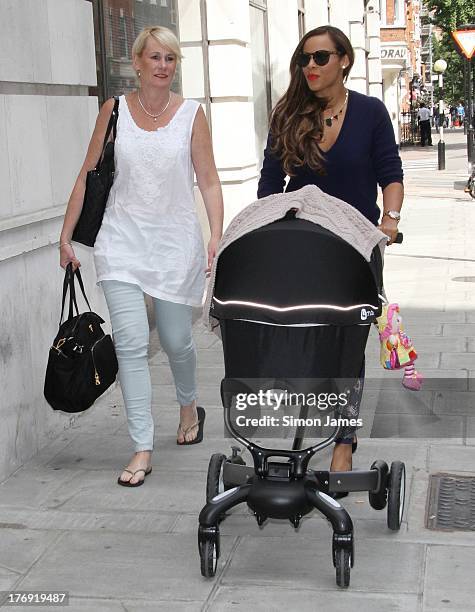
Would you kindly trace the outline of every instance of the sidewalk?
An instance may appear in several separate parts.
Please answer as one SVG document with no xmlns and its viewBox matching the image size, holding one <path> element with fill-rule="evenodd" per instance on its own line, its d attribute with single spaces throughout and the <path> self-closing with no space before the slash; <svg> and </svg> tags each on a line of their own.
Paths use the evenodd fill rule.
<svg viewBox="0 0 475 612">
<path fill-rule="evenodd" d="M 47 590 L 70 591 L 70 612 L 286 611 L 337 611 L 364 608 L 365 612 L 468 612 L 474 610 L 475 531 L 433 531 L 425 528 L 426 497 L 429 474 L 444 471 L 475 475 L 475 201 L 452 185 L 465 177 L 464 133 L 447 133 L 447 172 L 437 172 L 437 135 L 433 135 L 434 148 L 403 151 L 406 173 L 406 198 L 401 225 L 405 243 L 389 248 L 385 262 L 386 290 L 391 301 L 399 301 L 406 326 L 420 354 L 417 366 L 427 379 L 423 392 L 413 393 L 401 389 L 401 374 L 384 374 L 378 362 L 378 341 L 373 333 L 368 342 L 365 398 L 361 414 L 365 422 L 353 467 L 366 470 L 376 458 L 405 461 L 408 475 L 405 518 L 400 532 L 390 532 L 386 526 L 386 513 L 372 510 L 364 494 L 354 493 L 342 501 L 354 520 L 356 552 L 349 590 L 338 589 L 331 560 L 331 528 L 316 512 L 303 520 L 297 534 L 289 522 L 271 521 L 261 530 L 245 506 L 238 507 L 221 525 L 221 556 L 215 580 L 202 579 L 197 548 L 197 517 L 204 503 L 207 463 L 212 452 L 229 452 L 230 440 L 224 440 L 219 385 L 223 375 L 222 344 L 198 322 L 195 326 L 200 402 L 207 410 L 204 442 L 198 446 L 178 447 L 175 442 L 178 414 L 170 372 L 162 351 L 151 358 L 156 429 L 154 468 L 145 485 L 135 490 L 118 487 L 115 481 L 131 452 L 119 390 L 112 392 L 0 486 L 0 590 Z M 311 465 L 328 468 L 330 453 L 327 449 Z"/>
</svg>

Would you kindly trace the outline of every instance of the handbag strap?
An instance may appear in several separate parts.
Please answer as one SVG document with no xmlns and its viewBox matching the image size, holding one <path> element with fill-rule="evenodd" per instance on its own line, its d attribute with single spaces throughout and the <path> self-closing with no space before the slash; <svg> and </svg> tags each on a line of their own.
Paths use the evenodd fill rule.
<svg viewBox="0 0 475 612">
<path fill-rule="evenodd" d="M 91 311 L 91 308 L 88 299 L 86 295 L 84 286 L 81 274 L 79 268 L 77 268 L 75 272 L 76 277 L 77 277 L 82 294 L 90 311 Z M 73 284 L 74 286 L 74 281 Z"/>
<path fill-rule="evenodd" d="M 68 289 L 69 289 L 69 303 L 68 320 L 74 317 L 74 309 L 78 317 L 79 315 L 79 311 L 76 298 L 75 283 L 75 277 L 77 277 L 82 294 L 90 311 L 91 309 L 85 290 L 81 274 L 78 267 L 73 273 L 72 266 L 72 262 L 67 265 L 63 283 L 62 304 L 60 322 L 59 324 L 61 325 L 63 318 L 65 302 Z"/>
<path fill-rule="evenodd" d="M 114 96 L 115 103 L 109 120 L 104 139 L 102 149 L 101 155 L 98 163 L 96 169 L 100 168 L 104 156 L 105 150 L 111 131 L 113 132 L 113 141 L 115 141 L 117 132 L 117 123 L 119 111 L 119 96 Z"/>
<path fill-rule="evenodd" d="M 72 263 L 69 263 L 66 268 L 63 282 L 62 303 L 60 320 L 59 325 L 61 325 L 63 318 L 65 302 L 68 289 L 70 290 L 69 299 L 69 305 L 68 320 L 72 318 L 74 314 L 73 311 L 73 304 L 77 315 L 79 314 L 77 303 L 75 297 L 72 267 Z"/>
</svg>

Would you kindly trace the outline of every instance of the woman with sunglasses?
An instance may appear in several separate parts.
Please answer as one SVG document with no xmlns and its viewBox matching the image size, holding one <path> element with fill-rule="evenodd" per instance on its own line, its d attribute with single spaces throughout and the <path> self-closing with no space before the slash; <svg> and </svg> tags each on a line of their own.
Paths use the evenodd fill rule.
<svg viewBox="0 0 475 612">
<path fill-rule="evenodd" d="M 352 205 L 388 236 L 388 244 L 392 244 L 396 238 L 403 199 L 403 172 L 391 121 L 385 106 L 379 99 L 348 90 L 344 85 L 354 62 L 354 51 L 348 37 L 338 28 L 326 25 L 310 31 L 302 38 L 294 52 L 290 64 L 290 85 L 275 107 L 271 117 L 270 130 L 258 187 L 258 198 L 283 191 L 288 176 L 286 191 L 295 191 L 309 184 L 316 185 L 325 192 Z M 356 448 L 355 430 L 346 428 L 334 446 L 331 470 L 350 470 L 352 465 L 352 453 Z M 379 183 L 383 193 L 383 211 L 377 206 L 377 187 Z"/>
</svg>

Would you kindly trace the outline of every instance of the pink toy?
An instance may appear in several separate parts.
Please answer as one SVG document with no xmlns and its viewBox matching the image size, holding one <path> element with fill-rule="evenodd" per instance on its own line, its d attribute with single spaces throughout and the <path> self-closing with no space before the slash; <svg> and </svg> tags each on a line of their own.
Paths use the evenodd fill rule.
<svg viewBox="0 0 475 612">
<path fill-rule="evenodd" d="M 389 304 L 384 306 L 381 316 L 377 319 L 377 323 L 381 345 L 381 364 L 386 369 L 393 370 L 405 367 L 405 371 L 402 383 L 405 387 L 411 390 L 420 390 L 422 385 L 423 377 L 414 367 L 414 362 L 417 358 L 417 354 L 410 338 L 404 333 L 398 304 Z"/>
</svg>

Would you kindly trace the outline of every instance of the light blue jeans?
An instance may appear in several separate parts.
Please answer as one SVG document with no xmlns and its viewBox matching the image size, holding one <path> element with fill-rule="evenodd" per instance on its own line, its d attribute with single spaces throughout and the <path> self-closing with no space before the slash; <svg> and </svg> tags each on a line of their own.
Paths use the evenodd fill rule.
<svg viewBox="0 0 475 612">
<path fill-rule="evenodd" d="M 101 282 L 110 314 L 115 348 L 119 365 L 119 378 L 126 410 L 129 432 L 135 447 L 135 452 L 153 450 L 154 436 L 154 425 L 151 411 L 152 389 L 148 362 L 149 328 L 143 292 L 138 285 L 118 281 L 106 280 Z M 179 405 L 190 405 L 196 398 L 196 354 L 192 334 L 192 307 L 159 299 L 153 298 L 157 327 L 161 345 L 167 355 L 174 379 Z"/>
</svg>

